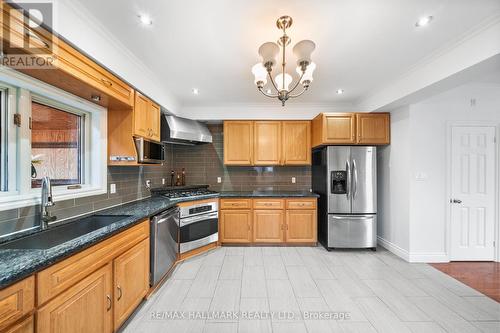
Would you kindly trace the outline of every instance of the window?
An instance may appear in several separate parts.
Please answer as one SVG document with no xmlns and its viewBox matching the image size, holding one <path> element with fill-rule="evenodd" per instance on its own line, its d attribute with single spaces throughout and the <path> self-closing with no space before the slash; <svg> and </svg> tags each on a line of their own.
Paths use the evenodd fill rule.
<svg viewBox="0 0 500 333">
<path fill-rule="evenodd" d="M 40 189 L 42 177 L 49 176 L 53 186 L 53 196 L 56 201 L 106 193 L 107 189 L 107 114 L 106 109 L 8 68 L 0 67 L 0 120 L 1 124 L 0 139 L 0 210 L 32 205 L 40 202 Z"/>
<path fill-rule="evenodd" d="M 47 176 L 51 178 L 53 186 L 82 184 L 82 174 L 84 155 L 82 147 L 84 119 L 85 116 L 57 109 L 51 106 L 32 101 L 31 148 L 31 188 L 37 188 L 41 187 L 41 181 L 43 177 Z"/>
<path fill-rule="evenodd" d="M 6 118 L 7 111 L 5 98 L 6 90 L 4 89 L 0 89 L 0 191 L 7 191 L 7 164 L 6 166 L 7 160 L 7 145 L 8 139 L 7 135 Z"/>
</svg>

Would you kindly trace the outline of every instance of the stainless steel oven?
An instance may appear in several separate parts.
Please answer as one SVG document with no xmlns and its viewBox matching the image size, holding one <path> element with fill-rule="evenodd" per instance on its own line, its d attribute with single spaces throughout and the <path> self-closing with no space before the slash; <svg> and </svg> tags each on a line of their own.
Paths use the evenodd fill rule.
<svg viewBox="0 0 500 333">
<path fill-rule="evenodd" d="M 179 238 L 180 242 L 179 248 L 181 253 L 183 253 L 209 244 L 218 241 L 218 205 L 217 201 L 213 201 L 189 206 L 180 207 L 180 234 Z"/>
<path fill-rule="evenodd" d="M 161 164 L 164 160 L 164 146 L 163 144 L 147 140 L 141 137 L 134 137 L 137 155 L 137 161 L 140 163 Z"/>
</svg>

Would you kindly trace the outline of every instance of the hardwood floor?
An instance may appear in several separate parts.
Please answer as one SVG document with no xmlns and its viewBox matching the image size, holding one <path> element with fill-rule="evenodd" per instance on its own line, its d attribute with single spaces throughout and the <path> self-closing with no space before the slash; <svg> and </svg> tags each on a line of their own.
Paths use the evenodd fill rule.
<svg viewBox="0 0 500 333">
<path fill-rule="evenodd" d="M 442 263 L 430 264 L 435 268 L 451 276 L 456 279 L 488 296 L 500 303 L 500 263 L 496 262 L 451 262 L 449 263 Z"/>
</svg>

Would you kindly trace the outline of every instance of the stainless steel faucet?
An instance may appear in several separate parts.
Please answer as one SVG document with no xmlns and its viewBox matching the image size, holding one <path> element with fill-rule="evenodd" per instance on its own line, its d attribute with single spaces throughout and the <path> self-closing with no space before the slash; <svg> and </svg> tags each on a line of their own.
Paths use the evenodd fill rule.
<svg viewBox="0 0 500 333">
<path fill-rule="evenodd" d="M 41 187 L 41 229 L 44 230 L 48 228 L 49 222 L 55 221 L 57 217 L 55 216 L 51 216 L 48 207 L 51 207 L 55 205 L 52 196 L 52 190 L 50 178 L 46 176 L 47 177 L 43 177 Z"/>
</svg>

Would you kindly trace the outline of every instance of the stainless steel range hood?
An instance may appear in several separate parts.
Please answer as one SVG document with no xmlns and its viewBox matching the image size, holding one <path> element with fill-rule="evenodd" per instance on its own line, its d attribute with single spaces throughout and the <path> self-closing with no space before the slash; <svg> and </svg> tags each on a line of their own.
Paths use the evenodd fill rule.
<svg viewBox="0 0 500 333">
<path fill-rule="evenodd" d="M 162 114 L 161 117 L 161 141 L 167 143 L 190 145 L 195 145 L 199 144 L 212 143 L 212 136 L 206 125 L 200 122 L 193 120 L 170 115 Z"/>
</svg>

